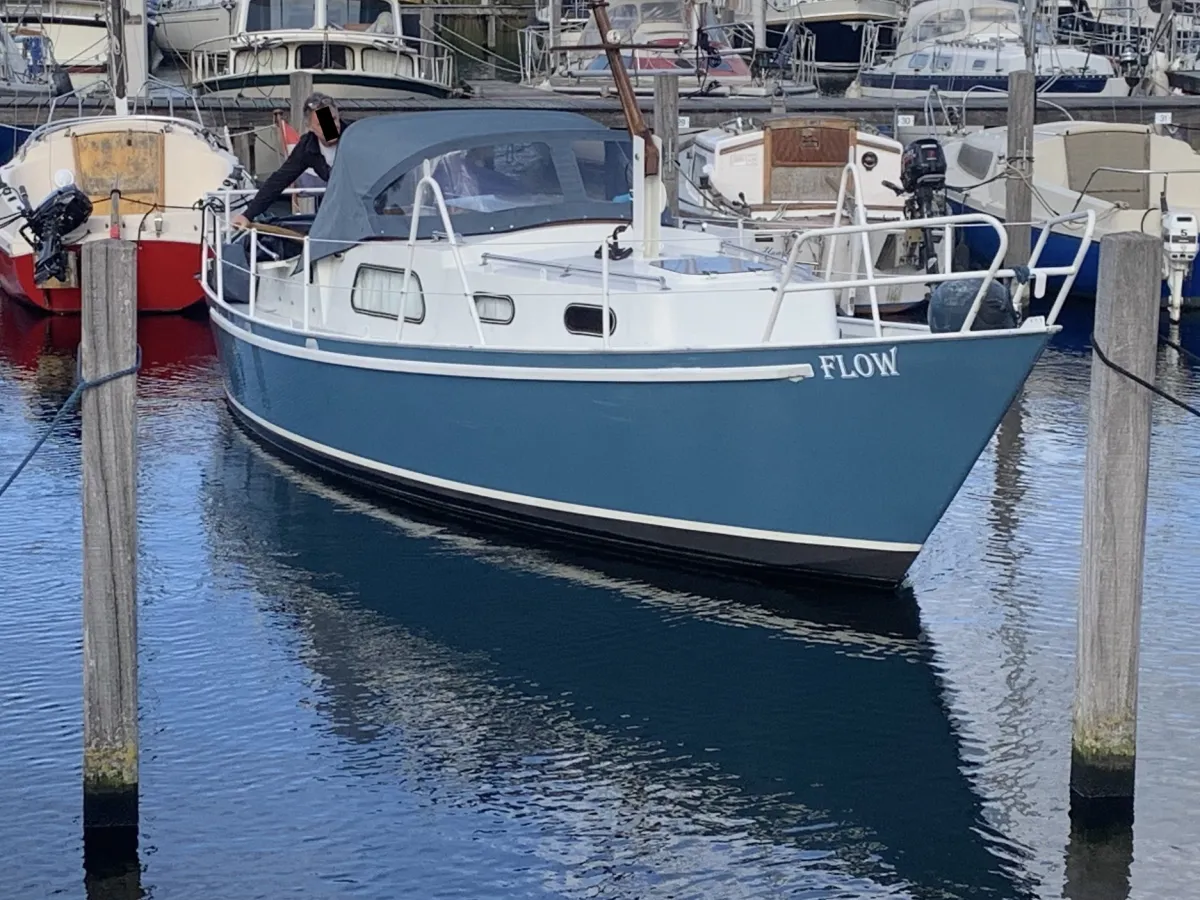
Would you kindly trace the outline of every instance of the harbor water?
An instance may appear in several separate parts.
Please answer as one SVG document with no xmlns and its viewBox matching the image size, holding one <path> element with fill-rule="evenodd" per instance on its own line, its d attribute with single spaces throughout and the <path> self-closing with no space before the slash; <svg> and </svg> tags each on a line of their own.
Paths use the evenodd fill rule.
<svg viewBox="0 0 1200 900">
<path fill-rule="evenodd" d="M 828 587 L 762 586 L 597 558 L 441 523 L 377 502 L 284 462 L 247 437 L 230 419 L 204 317 L 145 317 L 139 325 L 139 633 L 141 760 L 140 892 L 165 898 L 821 898 L 1178 898 L 1200 896 L 1200 503 L 1200 420 L 1155 401 L 1141 668 L 1136 814 L 1133 843 L 1071 841 L 1067 801 L 1091 307 L 1067 307 L 1064 325 L 896 596 Z M 112 897 L 84 884 L 81 827 L 82 736 L 80 423 L 72 412 L 0 503 L 0 897 Z M 78 321 L 36 318 L 0 301 L 0 478 L 13 469 L 73 389 Z M 1200 371 L 1164 348 L 1158 356 L 1159 385 L 1192 403 L 1200 402 Z M 1200 320 L 1184 320 L 1179 340 L 1200 350 Z M 845 447 L 843 477 L 854 478 L 855 447 Z"/>
</svg>

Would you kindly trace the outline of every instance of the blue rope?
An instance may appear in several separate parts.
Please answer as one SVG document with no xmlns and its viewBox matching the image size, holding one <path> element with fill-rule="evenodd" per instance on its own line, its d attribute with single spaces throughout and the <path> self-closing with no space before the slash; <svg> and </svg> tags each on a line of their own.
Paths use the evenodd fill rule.
<svg viewBox="0 0 1200 900">
<path fill-rule="evenodd" d="M 54 431 L 67 412 L 74 408 L 84 391 L 136 373 L 140 370 L 142 361 L 142 350 L 139 344 L 136 350 L 136 359 L 134 364 L 127 368 L 98 377 L 89 381 L 81 379 L 81 361 L 77 359 L 77 376 L 79 380 L 75 388 L 56 413 L 49 426 L 0 488 L 0 498 L 6 492 Z"/>
</svg>

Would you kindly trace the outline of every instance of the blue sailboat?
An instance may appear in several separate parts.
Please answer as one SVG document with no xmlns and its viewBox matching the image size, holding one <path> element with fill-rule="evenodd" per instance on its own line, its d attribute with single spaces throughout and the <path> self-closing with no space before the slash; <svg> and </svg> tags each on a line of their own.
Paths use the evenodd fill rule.
<svg viewBox="0 0 1200 900">
<path fill-rule="evenodd" d="M 219 214 L 203 230 L 219 234 L 206 265 L 208 302 L 230 407 L 247 426 L 286 452 L 382 492 L 448 512 L 636 554 L 663 555 L 711 565 L 791 571 L 894 585 L 902 580 L 1053 334 L 1056 314 L 987 330 L 984 298 L 999 289 L 999 256 L 986 272 L 878 276 L 867 259 L 863 277 L 840 280 L 796 261 L 810 239 L 865 241 L 870 231 L 953 224 L 954 219 L 852 224 L 798 235 L 788 260 L 771 260 L 715 235 L 664 226 L 659 142 L 647 129 L 630 90 L 622 90 L 630 133 L 605 128 L 581 115 L 541 110 L 450 111 L 378 116 L 357 121 L 343 133 L 326 193 L 314 218 L 230 239 Z M 970 280 L 959 313 L 927 325 L 883 322 L 878 300 L 894 284 Z M 855 290 L 871 297 L 871 318 L 853 316 Z M 985 215 L 972 218 L 990 225 L 1003 243 L 1003 226 Z M 1041 273 L 1070 275 L 1069 265 Z"/>
</svg>

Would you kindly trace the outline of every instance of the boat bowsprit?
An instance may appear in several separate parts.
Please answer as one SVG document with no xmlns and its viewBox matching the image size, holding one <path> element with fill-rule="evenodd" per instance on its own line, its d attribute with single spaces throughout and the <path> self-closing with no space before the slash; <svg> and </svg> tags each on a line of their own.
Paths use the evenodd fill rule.
<svg viewBox="0 0 1200 900">
<path fill-rule="evenodd" d="M 996 279 L 1014 275 L 1000 266 L 1003 250 L 981 271 L 881 276 L 866 257 L 862 277 L 834 280 L 796 260 L 812 238 L 856 240 L 885 229 L 991 227 L 1004 246 L 1003 226 L 987 215 L 845 225 L 797 234 L 785 265 L 770 265 L 716 237 L 662 224 L 665 196 L 654 162 L 660 142 L 602 127 L 583 116 L 543 110 L 481 110 L 382 115 L 348 125 L 321 204 L 314 217 L 290 217 L 287 227 L 233 234 L 221 215 L 207 212 L 204 282 L 230 409 L 245 426 L 282 452 L 380 492 L 450 513 L 639 554 L 895 584 L 905 575 L 1053 334 L 1059 306 L 1016 327 L 984 330 L 977 321 L 982 297 Z M 839 315 L 854 291 L 876 296 L 892 283 L 942 282 L 976 278 L 976 296 L 957 331 L 882 320 Z M 1042 268 L 1033 257 L 1034 285 L 1073 267 Z"/>
</svg>

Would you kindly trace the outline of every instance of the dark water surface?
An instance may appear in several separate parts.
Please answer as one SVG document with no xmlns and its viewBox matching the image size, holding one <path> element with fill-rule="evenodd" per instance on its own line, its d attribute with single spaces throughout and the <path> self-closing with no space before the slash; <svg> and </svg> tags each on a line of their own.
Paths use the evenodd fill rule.
<svg viewBox="0 0 1200 900">
<path fill-rule="evenodd" d="M 1141 678 L 1137 814 L 1132 850 L 1068 846 L 1067 787 L 1087 382 L 1087 308 L 1080 309 L 1042 362 L 895 599 L 831 589 L 764 588 L 571 556 L 413 520 L 279 462 L 230 423 L 206 322 L 176 317 L 141 321 L 139 536 L 142 769 L 141 887 L 154 898 L 362 897 L 565 898 L 1049 898 L 1147 898 L 1200 896 L 1198 796 L 1200 744 L 1200 421 L 1156 403 Z M 83 897 L 80 785 L 81 733 L 79 422 L 71 417 L 0 504 L 0 897 Z M 72 388 L 77 322 L 35 320 L 0 302 L 0 478 L 12 469 Z M 1159 383 L 1194 402 L 1200 399 L 1198 374 L 1163 351 Z M 1200 321 L 1184 322 L 1183 342 L 1200 348 Z"/>
</svg>

